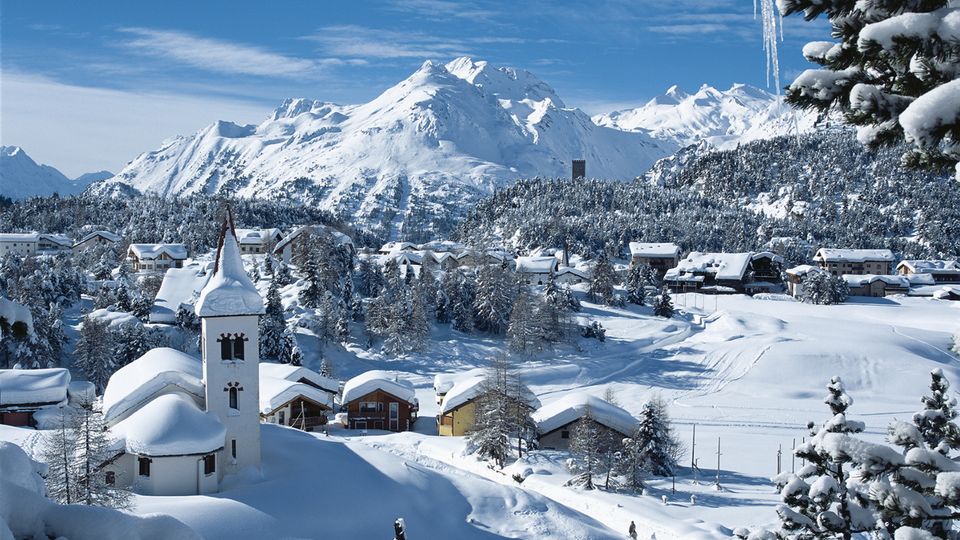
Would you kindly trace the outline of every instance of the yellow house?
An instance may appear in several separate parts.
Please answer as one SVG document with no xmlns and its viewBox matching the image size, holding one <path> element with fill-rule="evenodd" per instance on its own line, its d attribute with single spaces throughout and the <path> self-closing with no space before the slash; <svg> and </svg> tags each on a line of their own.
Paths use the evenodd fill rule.
<svg viewBox="0 0 960 540">
<path fill-rule="evenodd" d="M 475 398 L 455 408 L 439 415 L 438 433 L 442 436 L 463 436 L 473 428 L 476 405 L 476 398 Z"/>
<path fill-rule="evenodd" d="M 437 417 L 438 432 L 439 436 L 464 436 L 473 429 L 478 399 L 483 394 L 486 380 L 486 369 L 475 369 L 459 374 L 441 374 L 436 376 L 434 383 L 434 388 L 437 394 L 437 401 L 440 407 Z M 536 397 L 525 385 L 521 385 L 521 392 L 523 399 L 532 410 L 539 408 L 540 404 Z"/>
</svg>

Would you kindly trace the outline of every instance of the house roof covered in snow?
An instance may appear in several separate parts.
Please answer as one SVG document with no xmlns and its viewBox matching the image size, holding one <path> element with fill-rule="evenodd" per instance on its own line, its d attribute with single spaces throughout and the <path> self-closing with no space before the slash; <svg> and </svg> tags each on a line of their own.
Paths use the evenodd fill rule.
<svg viewBox="0 0 960 540">
<path fill-rule="evenodd" d="M 679 246 L 673 243 L 654 243 L 630 242 L 629 245 L 631 256 L 636 257 L 644 257 L 671 258 L 679 256 L 680 250 Z"/>
<path fill-rule="evenodd" d="M 940 290 L 936 291 L 931 296 L 936 299 L 960 299 L 960 286 L 943 286 Z"/>
<path fill-rule="evenodd" d="M 344 385 L 341 402 L 345 404 L 377 390 L 381 390 L 410 403 L 416 403 L 415 393 L 413 385 L 408 381 L 401 379 L 394 373 L 378 370 L 372 370 L 359 375 L 347 381 Z"/>
<path fill-rule="evenodd" d="M 69 370 L 62 368 L 51 368 L 49 369 L 6 369 L 0 370 L 0 406 L 55 404 L 65 401 L 68 396 L 68 390 L 71 380 Z"/>
<path fill-rule="evenodd" d="M 463 377 L 456 381 L 450 389 L 446 392 L 440 405 L 440 415 L 454 410 L 473 400 L 481 394 L 484 386 L 483 384 L 486 378 L 485 374 L 481 373 Z M 523 400 L 533 409 L 540 408 L 540 403 L 537 397 L 524 385 L 522 385 Z"/>
<path fill-rule="evenodd" d="M 809 265 L 799 265 L 785 270 L 785 273 L 791 276 L 800 278 L 812 272 L 824 272 L 826 271 L 817 266 Z"/>
<path fill-rule="evenodd" d="M 462 251 L 465 247 L 463 244 L 448 240 L 433 240 L 416 246 L 421 250 L 429 250 L 440 253 L 445 252 L 457 252 Z"/>
<path fill-rule="evenodd" d="M 446 394 L 459 380 L 484 375 L 487 371 L 483 368 L 475 368 L 467 371 L 448 373 L 437 373 L 434 377 L 433 387 L 436 394 Z"/>
<path fill-rule="evenodd" d="M 39 233 L 0 233 L 0 242 L 37 242 L 40 237 Z"/>
<path fill-rule="evenodd" d="M 302 397 L 332 409 L 334 404 L 333 394 L 304 383 L 278 378 L 260 376 L 259 405 L 261 414 L 268 415 L 292 400 Z"/>
<path fill-rule="evenodd" d="M 257 245 L 273 240 L 279 240 L 283 236 L 278 228 L 255 229 L 235 228 L 237 238 L 240 244 L 244 245 L 248 245 L 252 244 Z"/>
<path fill-rule="evenodd" d="M 904 276 L 894 275 L 883 275 L 867 274 L 863 275 L 855 274 L 844 274 L 842 277 L 849 287 L 857 287 L 866 286 L 872 283 L 879 281 L 883 282 L 888 285 L 906 288 L 909 288 L 911 284 L 909 279 Z"/>
<path fill-rule="evenodd" d="M 202 401 L 205 395 L 201 360 L 172 348 L 156 348 L 150 350 L 136 360 L 118 370 L 110 377 L 103 396 L 103 408 L 105 420 L 110 423 L 126 415 L 131 411 L 160 393 L 174 391 L 187 393 Z"/>
<path fill-rule="evenodd" d="M 411 242 L 397 241 L 389 242 L 383 245 L 379 250 L 383 254 L 392 253 L 399 251 L 410 250 L 416 250 L 417 246 Z"/>
<path fill-rule="evenodd" d="M 201 291 L 195 307 L 196 314 L 201 317 L 235 316 L 242 315 L 259 315 L 265 312 L 263 299 L 244 269 L 239 247 L 232 225 L 232 217 L 228 211 L 221 232 L 214 273 Z"/>
<path fill-rule="evenodd" d="M 523 273 L 546 274 L 553 273 L 556 269 L 558 265 L 558 260 L 552 256 L 540 256 L 538 257 L 518 257 L 516 260 L 516 271 Z"/>
<path fill-rule="evenodd" d="M 353 242 L 351 238 L 343 233 L 325 225 L 310 225 L 302 226 L 297 228 L 279 241 L 274 248 L 274 253 L 279 253 L 289 244 L 303 234 L 328 234 L 333 238 L 335 245 L 346 245 L 353 246 Z"/>
<path fill-rule="evenodd" d="M 267 362 L 259 362 L 259 372 L 261 379 L 265 377 L 269 377 L 296 382 L 303 382 L 323 390 L 327 392 L 335 394 L 339 392 L 340 382 L 337 380 L 325 377 L 314 371 L 305 367 L 279 363 Z"/>
<path fill-rule="evenodd" d="M 537 425 L 540 434 L 547 434 L 582 418 L 589 411 L 591 417 L 600 424 L 615 430 L 625 435 L 632 435 L 638 424 L 638 420 L 621 408 L 593 395 L 582 393 L 575 393 L 563 397 L 539 409 L 533 413 L 532 418 Z"/>
<path fill-rule="evenodd" d="M 150 323 L 173 323 L 176 319 L 176 313 L 182 305 L 192 305 L 210 278 L 213 266 L 209 263 L 198 263 L 194 262 L 182 268 L 171 268 L 164 274 L 161 286 L 155 297 L 150 313 Z"/>
<path fill-rule="evenodd" d="M 89 233 L 82 237 L 75 245 L 81 244 L 95 238 L 100 237 L 112 242 L 119 242 L 121 239 L 120 235 L 106 230 L 97 230 Z"/>
<path fill-rule="evenodd" d="M 903 260 L 897 265 L 897 269 L 904 268 L 913 273 L 919 273 L 940 274 L 947 273 L 951 274 L 956 273 L 960 273 L 960 262 L 953 260 Z"/>
<path fill-rule="evenodd" d="M 850 249 L 828 248 L 819 248 L 813 260 L 827 262 L 856 262 L 861 263 L 867 261 L 882 261 L 891 262 L 895 259 L 892 251 L 888 249 Z"/>
<path fill-rule="evenodd" d="M 559 277 L 567 274 L 572 275 L 584 280 L 590 280 L 590 272 L 585 269 L 581 269 L 573 267 L 561 267 L 556 271 L 556 275 Z"/>
<path fill-rule="evenodd" d="M 675 279 L 682 274 L 713 274 L 717 280 L 738 280 L 742 279 L 754 254 L 750 252 L 740 253 L 712 253 L 692 252 L 680 260 L 677 266 L 668 270 L 665 275 L 666 279 Z"/>
<path fill-rule="evenodd" d="M 127 452 L 155 457 L 183 455 L 204 454 L 216 451 L 224 446 L 226 430 L 215 414 L 201 410 L 190 397 L 179 393 L 171 393 L 159 396 L 110 429 L 112 434 L 123 441 Z"/>
<path fill-rule="evenodd" d="M 185 245 L 180 243 L 160 244 L 152 244 L 138 243 L 129 245 L 129 252 L 134 254 L 138 260 L 149 260 L 156 259 L 165 254 L 170 258 L 176 260 L 183 260 L 187 258 L 187 249 Z"/>
<path fill-rule="evenodd" d="M 62 234 L 41 233 L 39 236 L 39 240 L 45 240 L 63 247 L 71 247 L 73 244 L 73 240 L 66 235 Z"/>
</svg>

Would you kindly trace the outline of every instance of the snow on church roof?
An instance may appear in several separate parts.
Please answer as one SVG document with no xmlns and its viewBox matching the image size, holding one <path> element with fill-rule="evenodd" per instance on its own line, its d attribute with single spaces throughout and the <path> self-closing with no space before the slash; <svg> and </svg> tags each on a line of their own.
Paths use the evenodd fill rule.
<svg viewBox="0 0 960 540">
<path fill-rule="evenodd" d="M 119 439 L 123 440 L 127 452 L 155 457 L 191 454 L 205 454 L 218 450 L 224 446 L 226 430 L 215 414 L 202 411 L 189 396 L 178 393 L 172 393 L 159 396 L 110 429 L 111 433 Z"/>
<path fill-rule="evenodd" d="M 314 371 L 304 367 L 288 364 L 265 362 L 259 364 L 259 374 L 261 379 L 268 377 L 295 382 L 305 381 L 305 383 L 319 388 L 333 394 L 339 393 L 340 381 L 325 377 Z"/>
<path fill-rule="evenodd" d="M 214 274 L 202 290 L 195 307 L 196 314 L 201 317 L 208 317 L 263 314 L 265 310 L 263 300 L 244 268 L 238 243 L 232 225 L 232 218 L 228 211 L 222 230 Z"/>
<path fill-rule="evenodd" d="M 680 247 L 673 243 L 653 243 L 629 242 L 629 248 L 632 256 L 637 257 L 653 257 L 666 258 L 679 256 Z"/>
<path fill-rule="evenodd" d="M 588 409 L 592 418 L 598 423 L 615 430 L 625 435 L 631 435 L 638 425 L 639 421 L 623 409 L 593 395 L 580 393 L 565 396 L 533 412 L 532 419 L 537 423 L 539 434 L 547 434 L 582 418 Z"/>
<path fill-rule="evenodd" d="M 202 377 L 202 368 L 200 360 L 175 349 L 167 348 L 156 348 L 148 351 L 139 358 L 115 372 L 110 378 L 103 396 L 103 408 L 105 421 L 111 423 L 170 386 L 194 396 L 198 399 L 204 399 L 205 392 Z"/>
<path fill-rule="evenodd" d="M 376 390 L 381 390 L 411 403 L 416 403 L 414 387 L 409 381 L 398 379 L 396 374 L 387 371 L 373 370 L 359 375 L 347 381 L 344 385 L 341 402 L 345 404 Z"/>
<path fill-rule="evenodd" d="M 50 369 L 8 369 L 0 370 L 0 406 L 50 404 L 64 402 L 67 398 L 67 392 L 71 379 L 69 371 L 63 368 L 52 368 Z"/>
</svg>

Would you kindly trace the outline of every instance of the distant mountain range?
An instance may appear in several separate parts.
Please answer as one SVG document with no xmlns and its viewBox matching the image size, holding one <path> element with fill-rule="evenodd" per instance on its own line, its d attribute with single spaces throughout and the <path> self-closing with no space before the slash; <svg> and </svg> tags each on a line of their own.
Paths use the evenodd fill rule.
<svg viewBox="0 0 960 540">
<path fill-rule="evenodd" d="M 114 175 L 106 171 L 85 174 L 71 180 L 54 167 L 37 163 L 19 146 L 0 146 L 0 196 L 8 197 L 15 200 L 38 196 L 48 196 L 54 193 L 69 195 L 81 193 L 92 183 L 104 180 Z"/>
<path fill-rule="evenodd" d="M 777 97 L 754 87 L 737 85 L 724 92 L 705 86 L 693 95 L 674 87 L 642 107 L 589 118 L 581 109 L 567 107 L 555 90 L 528 71 L 493 65 L 463 57 L 443 65 L 427 61 L 418 70 L 365 105 L 342 105 L 305 99 L 288 99 L 259 125 L 240 125 L 221 120 L 193 134 L 166 140 L 159 149 L 136 156 L 119 174 L 96 184 L 91 192 L 115 197 L 147 192 L 170 196 L 200 192 L 264 198 L 291 199 L 322 208 L 385 237 L 418 239 L 446 233 L 473 203 L 522 177 L 569 177 L 572 159 L 586 159 L 588 177 L 627 180 L 643 175 L 657 160 L 671 155 L 684 146 L 702 141 L 719 148 L 754 139 L 812 129 L 813 117 L 790 110 Z"/>
</svg>

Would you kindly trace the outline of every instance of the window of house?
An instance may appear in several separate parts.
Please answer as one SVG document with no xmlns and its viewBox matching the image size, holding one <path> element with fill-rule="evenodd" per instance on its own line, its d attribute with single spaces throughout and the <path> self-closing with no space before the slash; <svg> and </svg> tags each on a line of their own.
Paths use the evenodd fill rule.
<svg viewBox="0 0 960 540">
<path fill-rule="evenodd" d="M 375 402 L 360 402 L 359 407 L 359 412 L 364 413 L 377 412 L 379 403 Z"/>
<path fill-rule="evenodd" d="M 568 439 L 570 438 L 570 434 L 569 430 L 562 430 L 561 433 L 561 438 L 564 439 Z"/>
<path fill-rule="evenodd" d="M 144 457 L 138 457 L 138 474 L 141 476 L 150 477 L 150 469 L 151 459 Z"/>
<path fill-rule="evenodd" d="M 114 471 L 107 471 L 105 474 L 105 481 L 106 485 L 110 486 L 114 486 L 116 483 L 116 475 Z"/>
<path fill-rule="evenodd" d="M 206 475 L 213 474 L 216 470 L 216 463 L 215 454 L 209 454 L 203 457 L 204 465 L 204 474 Z"/>
<path fill-rule="evenodd" d="M 281 411 L 278 413 L 279 423 L 281 425 L 285 425 L 285 411 Z"/>
<path fill-rule="evenodd" d="M 231 387 L 228 389 L 229 403 L 229 408 L 237 410 L 238 408 L 238 391 L 237 387 Z"/>
</svg>

